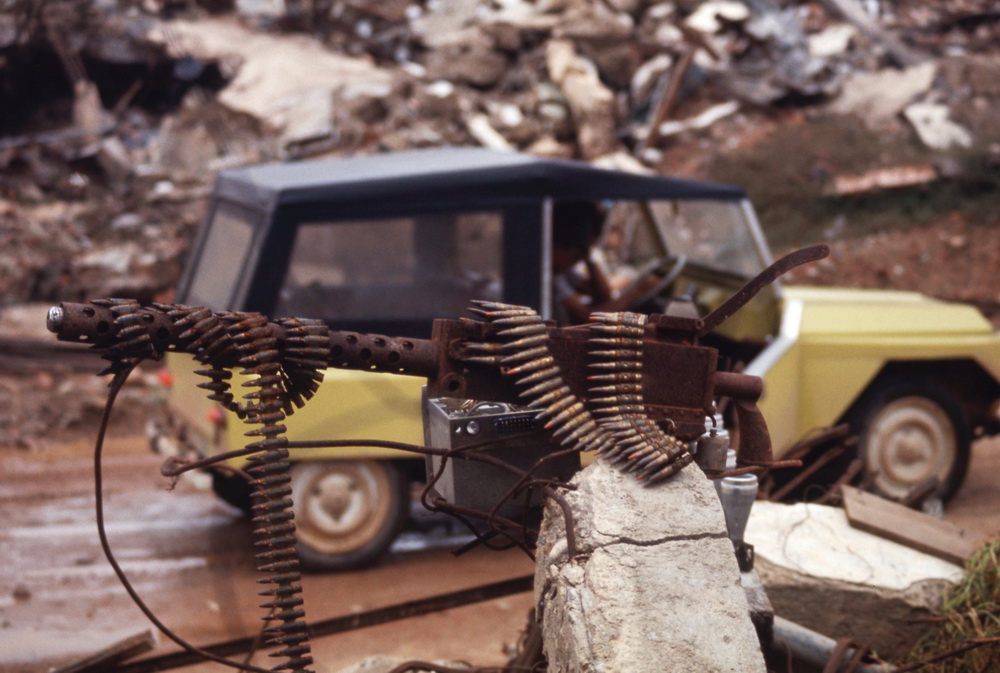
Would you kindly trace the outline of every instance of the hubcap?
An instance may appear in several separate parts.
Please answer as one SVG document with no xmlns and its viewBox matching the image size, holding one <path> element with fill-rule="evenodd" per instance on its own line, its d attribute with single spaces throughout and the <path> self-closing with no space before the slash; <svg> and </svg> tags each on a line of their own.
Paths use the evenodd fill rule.
<svg viewBox="0 0 1000 673">
<path fill-rule="evenodd" d="M 352 552 L 371 542 L 381 531 L 391 517 L 393 497 L 393 483 L 382 466 L 374 461 L 321 461 L 296 464 L 293 474 L 293 496 L 297 533 L 301 541 L 312 549 L 329 554 L 340 554 Z"/>
<path fill-rule="evenodd" d="M 894 400 L 881 409 L 873 418 L 867 434 L 864 450 L 866 466 L 874 476 L 875 486 L 882 492 L 892 497 L 901 498 L 933 476 L 942 481 L 947 477 L 956 459 L 956 444 L 954 426 L 947 413 L 933 401 L 917 395 Z"/>
</svg>

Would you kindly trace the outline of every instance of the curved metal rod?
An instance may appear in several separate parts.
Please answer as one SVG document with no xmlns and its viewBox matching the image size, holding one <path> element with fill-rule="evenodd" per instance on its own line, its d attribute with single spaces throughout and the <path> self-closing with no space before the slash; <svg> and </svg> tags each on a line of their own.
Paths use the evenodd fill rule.
<svg viewBox="0 0 1000 673">
<path fill-rule="evenodd" d="M 104 512 L 102 459 L 104 442 L 112 408 L 119 392 L 130 374 L 141 360 L 135 359 L 127 362 L 125 367 L 114 372 L 95 444 L 94 457 L 95 509 L 99 539 L 105 556 L 119 580 L 135 604 L 158 630 L 171 640 L 186 650 L 212 661 L 241 670 L 256 673 L 273 673 L 268 669 L 262 668 L 234 661 L 218 656 L 194 646 L 175 633 L 158 618 L 138 594 L 114 555 L 106 530 Z"/>
<path fill-rule="evenodd" d="M 703 319 L 696 336 L 703 336 L 713 331 L 721 324 L 752 299 L 759 291 L 785 273 L 803 264 L 826 258 L 829 254 L 831 248 L 826 244 L 818 244 L 789 253 L 776 261 L 751 280 L 721 305 Z"/>
</svg>

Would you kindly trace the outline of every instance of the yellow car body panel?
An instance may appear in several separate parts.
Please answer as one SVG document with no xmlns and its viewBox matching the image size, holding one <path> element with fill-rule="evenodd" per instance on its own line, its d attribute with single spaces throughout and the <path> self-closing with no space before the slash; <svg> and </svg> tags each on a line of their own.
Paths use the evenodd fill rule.
<svg viewBox="0 0 1000 673">
<path fill-rule="evenodd" d="M 288 441 L 375 440 L 422 445 L 421 389 L 425 382 L 422 378 L 360 371 L 328 369 L 315 396 L 303 407 L 285 419 Z M 244 435 L 254 427 L 244 422 L 231 412 L 225 412 L 225 429 L 220 442 L 207 439 L 216 436 L 217 429 L 208 418 L 212 408 L 220 406 L 199 392 L 195 385 L 208 380 L 194 373 L 201 367 L 188 355 L 171 354 L 169 364 L 173 377 L 170 407 L 188 429 L 200 435 L 198 449 L 208 454 L 237 449 L 254 440 Z M 373 458 L 417 458 L 416 454 L 400 450 L 366 446 L 349 446 L 335 448 L 295 449 L 295 460 Z M 254 388 L 242 386 L 251 379 L 235 375 L 230 382 L 237 399 Z M 233 465 L 244 465 L 245 460 L 235 459 Z"/>
<path fill-rule="evenodd" d="M 828 288 L 784 287 L 783 323 L 777 339 L 746 370 L 764 379 L 764 395 L 759 404 L 770 431 L 777 456 L 783 454 L 797 441 L 838 421 L 888 362 L 973 359 L 995 377 L 1000 377 L 1000 338 L 986 319 L 972 306 L 938 301 L 916 293 Z"/>
</svg>

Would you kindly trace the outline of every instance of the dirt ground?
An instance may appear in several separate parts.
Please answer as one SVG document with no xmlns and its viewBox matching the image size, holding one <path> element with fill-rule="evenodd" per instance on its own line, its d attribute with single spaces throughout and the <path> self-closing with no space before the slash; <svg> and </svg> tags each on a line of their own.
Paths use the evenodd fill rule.
<svg viewBox="0 0 1000 673">
<path fill-rule="evenodd" d="M 795 270 L 786 277 L 786 282 L 796 284 L 908 290 L 948 300 L 974 303 L 1000 326 L 1000 236 L 1000 219 L 970 222 L 956 213 L 942 221 L 927 225 L 893 229 L 860 236 L 834 226 L 823 238 L 832 247 L 828 259 Z"/>
<path fill-rule="evenodd" d="M 0 586 L 0 673 L 42 673 L 132 634 L 151 628 L 112 574 L 98 544 L 94 522 L 91 445 L 84 439 L 50 445 L 41 451 L 2 449 L 5 479 L 0 489 L 0 513 L 6 525 L 0 536 L 0 566 L 6 568 Z M 108 532 L 117 556 L 142 596 L 162 620 L 182 636 L 200 645 L 253 634 L 263 611 L 258 608 L 248 522 L 195 479 L 182 480 L 172 492 L 158 471 L 161 460 L 147 452 L 142 437 L 123 437 L 109 442 L 105 462 Z M 532 603 L 531 594 L 525 593 L 395 623 L 313 640 L 317 672 L 335 672 L 373 655 L 436 660 L 463 660 L 479 665 L 500 665 L 518 641 Z M 403 543 L 378 567 L 351 573 L 306 575 L 303 582 L 307 613 L 312 621 L 533 573 L 533 563 L 520 552 L 475 551 L 455 559 L 448 550 L 455 545 L 432 533 L 421 538 L 427 548 L 411 551 Z M 1000 440 L 977 442 L 967 483 L 945 512 L 945 519 L 988 535 L 1000 534 Z M 161 636 L 157 654 L 179 649 Z M 220 670 L 216 664 L 201 664 L 184 670 L 199 671 Z"/>
<path fill-rule="evenodd" d="M 127 636 L 151 628 L 116 580 L 100 549 L 95 529 L 91 445 L 103 381 L 84 374 L 37 373 L 26 377 L 5 377 L 7 390 L 19 382 L 21 408 L 47 400 L 37 415 L 55 429 L 32 442 L 0 446 L 5 479 L 0 484 L 0 515 L 6 524 L 0 536 L 0 642 L 0 673 L 43 673 Z M 159 473 L 160 458 L 148 452 L 143 438 L 133 433 L 145 411 L 135 400 L 156 400 L 156 372 L 147 372 L 132 385 L 133 404 L 124 403 L 105 456 L 108 531 L 118 558 L 156 614 L 181 635 L 201 645 L 254 634 L 260 622 L 248 522 L 216 498 L 203 480 L 183 479 L 173 491 Z M 446 529 L 410 533 L 379 566 L 359 572 L 305 576 L 303 585 L 309 619 L 318 620 L 533 573 L 533 563 L 519 551 L 499 553 L 478 550 L 454 559 Z M 524 628 L 533 597 L 526 592 L 458 609 L 312 641 L 317 671 L 332 673 L 372 655 L 437 660 L 463 660 L 479 665 L 503 664 Z M 1000 534 L 1000 439 L 977 442 L 967 482 L 945 512 L 945 519 L 988 535 Z M 61 424 L 58 390 L 74 390 L 77 407 L 65 407 L 69 420 Z M 178 647 L 161 636 L 156 653 L 176 651 Z M 221 670 L 213 663 L 186 668 L 192 671 Z"/>
<path fill-rule="evenodd" d="M 85 439 L 34 451 L 0 450 L 5 477 L 0 487 L 0 513 L 6 525 L 0 535 L 0 639 L 0 673 L 40 673 L 78 659 L 121 638 L 152 628 L 121 587 L 100 549 L 95 526 L 91 446 Z M 173 491 L 159 474 L 160 458 L 149 453 L 141 436 L 110 441 L 104 463 L 107 526 L 112 548 L 139 593 L 162 621 L 192 643 L 206 644 L 255 634 L 261 616 L 249 521 L 215 497 L 203 481 L 184 478 Z M 533 563 L 521 552 L 474 551 L 455 559 L 450 551 L 456 544 L 433 530 L 421 536 L 407 532 L 388 558 L 377 567 L 351 573 L 306 575 L 302 581 L 306 607 L 311 622 L 533 573 Z M 440 660 L 464 660 L 483 665 L 503 664 L 526 622 L 532 595 L 521 593 L 479 604 L 312 641 L 317 672 L 337 671 L 373 655 Z M 156 654 L 179 650 L 160 635 Z M 192 671 L 221 670 L 216 663 L 185 668 Z M 274 664 L 259 656 L 255 663 L 269 667 Z"/>
</svg>

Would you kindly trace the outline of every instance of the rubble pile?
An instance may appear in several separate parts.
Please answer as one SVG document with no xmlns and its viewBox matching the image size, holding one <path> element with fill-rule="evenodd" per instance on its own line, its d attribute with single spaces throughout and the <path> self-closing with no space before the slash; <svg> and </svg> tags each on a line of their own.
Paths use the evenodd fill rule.
<svg viewBox="0 0 1000 673">
<path fill-rule="evenodd" d="M 118 0 L 0 0 L 0 304 L 124 294 L 146 301 L 170 293 L 215 172 L 229 166 L 332 154 L 345 155 L 444 145 L 478 145 L 707 178 L 713 156 L 753 145 L 776 124 L 844 114 L 885 136 L 901 137 L 923 151 L 930 168 L 902 172 L 928 182 L 944 175 L 934 160 L 972 152 L 979 158 L 1000 158 L 1000 16 L 989 0 L 931 4 L 899 0 L 442 0 L 374 2 L 367 0 L 146 0 L 140 4 Z M 827 175 L 835 194 L 887 188 L 878 178 L 837 183 Z M 893 168 L 895 157 L 889 156 L 870 168 Z"/>
</svg>

